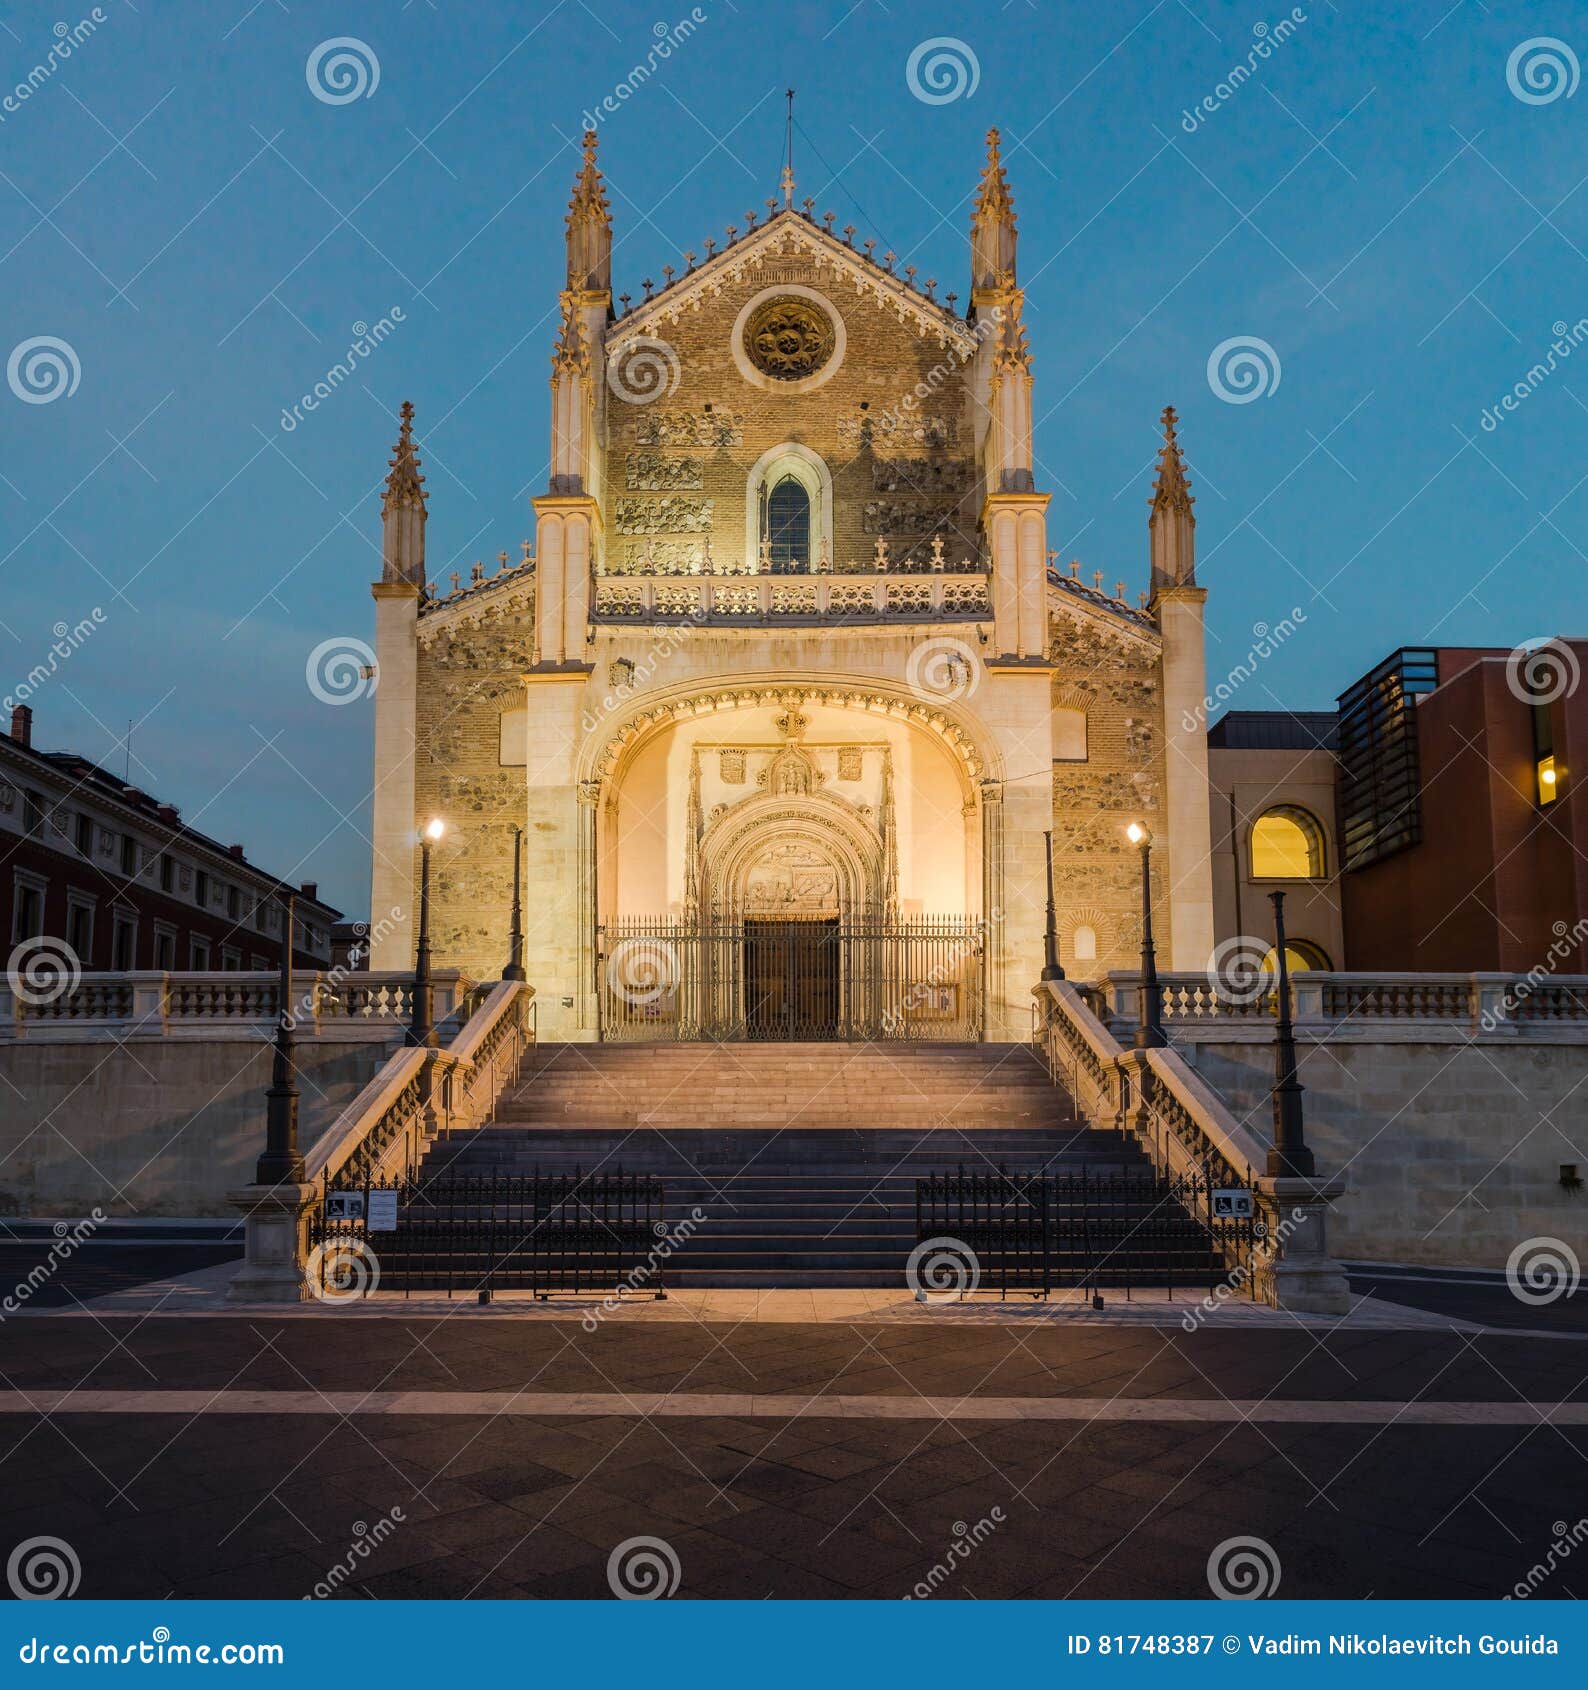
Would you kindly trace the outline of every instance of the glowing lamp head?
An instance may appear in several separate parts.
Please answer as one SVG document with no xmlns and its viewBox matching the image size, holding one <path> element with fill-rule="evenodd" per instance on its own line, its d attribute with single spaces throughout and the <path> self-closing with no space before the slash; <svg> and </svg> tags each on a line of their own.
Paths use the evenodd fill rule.
<svg viewBox="0 0 1588 1690">
<path fill-rule="evenodd" d="M 428 822 L 423 830 L 423 837 L 428 841 L 433 843 L 441 839 L 445 831 L 445 824 L 440 817 L 435 817 Z"/>
<path fill-rule="evenodd" d="M 1131 822 L 1126 830 L 1127 837 L 1132 844 L 1140 845 L 1147 841 L 1149 837 L 1147 829 L 1137 822 Z"/>
</svg>

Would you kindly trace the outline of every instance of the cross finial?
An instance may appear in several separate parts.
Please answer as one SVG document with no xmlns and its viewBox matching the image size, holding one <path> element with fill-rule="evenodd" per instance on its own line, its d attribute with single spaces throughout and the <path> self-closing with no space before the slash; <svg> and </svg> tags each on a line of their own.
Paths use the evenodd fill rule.
<svg viewBox="0 0 1588 1690">
<path fill-rule="evenodd" d="M 780 184 L 784 199 L 785 208 L 791 209 L 794 203 L 795 179 L 792 154 L 793 108 L 795 89 L 789 87 L 786 91 L 787 108 L 786 129 L 786 154 Z"/>
</svg>

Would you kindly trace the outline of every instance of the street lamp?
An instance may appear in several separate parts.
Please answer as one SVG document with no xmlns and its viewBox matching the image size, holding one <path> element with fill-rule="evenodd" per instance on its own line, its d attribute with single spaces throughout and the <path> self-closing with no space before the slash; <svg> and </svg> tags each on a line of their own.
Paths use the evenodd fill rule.
<svg viewBox="0 0 1588 1690">
<path fill-rule="evenodd" d="M 262 1186 L 304 1183 L 305 1171 L 297 1140 L 299 1094 L 295 1084 L 291 1003 L 293 947 L 295 924 L 294 896 L 289 892 L 284 901 L 284 936 L 280 954 L 277 1021 L 274 1045 L 272 1083 L 267 1092 L 267 1146 L 256 1163 L 255 1184 Z"/>
<path fill-rule="evenodd" d="M 521 851 L 523 832 L 521 827 L 515 826 L 513 830 L 513 882 L 510 935 L 510 957 L 503 975 L 505 981 L 523 981 L 527 978 L 523 965 L 523 944 L 521 894 Z"/>
<path fill-rule="evenodd" d="M 1268 1156 L 1267 1171 L 1271 1177 L 1311 1177 L 1315 1172 L 1314 1156 L 1305 1143 L 1302 1104 L 1302 1090 L 1297 1075 L 1297 1055 L 1291 1011 L 1291 999 L 1283 909 L 1284 893 L 1277 891 L 1269 894 L 1274 907 L 1278 980 L 1275 1055 L 1276 1084 L 1273 1092 L 1274 1142 Z"/>
<path fill-rule="evenodd" d="M 1043 981 L 1062 980 L 1066 977 L 1058 959 L 1051 831 L 1046 831 L 1043 836 L 1045 843 L 1046 885 L 1045 963 L 1041 975 Z"/>
<path fill-rule="evenodd" d="M 414 985 L 414 997 L 410 1034 L 413 1044 L 434 1048 L 437 1042 L 434 1026 L 429 929 L 430 854 L 432 845 L 442 838 L 446 824 L 439 818 L 431 818 L 420 834 L 421 871 L 420 910 Z"/>
<path fill-rule="evenodd" d="M 1142 909 L 1143 913 L 1139 1025 L 1133 1042 L 1137 1049 L 1160 1048 L 1168 1044 L 1161 1021 L 1161 997 L 1158 981 L 1152 925 L 1150 867 L 1151 833 L 1139 823 L 1133 821 L 1126 830 L 1127 838 L 1140 849 L 1142 876 Z"/>
</svg>

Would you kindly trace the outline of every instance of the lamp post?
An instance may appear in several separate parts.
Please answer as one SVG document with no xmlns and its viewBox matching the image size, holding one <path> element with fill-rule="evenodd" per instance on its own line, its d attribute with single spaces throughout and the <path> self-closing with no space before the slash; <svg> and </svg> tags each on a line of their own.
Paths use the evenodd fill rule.
<svg viewBox="0 0 1588 1690">
<path fill-rule="evenodd" d="M 434 1024 L 434 995 L 432 982 L 429 931 L 430 855 L 432 845 L 444 835 L 445 825 L 438 817 L 427 823 L 420 836 L 421 860 L 420 909 L 414 984 L 414 997 L 410 1034 L 413 1044 L 434 1048 L 437 1042 Z"/>
<path fill-rule="evenodd" d="M 1058 958 L 1051 831 L 1044 831 L 1046 879 L 1045 962 L 1041 975 L 1043 981 L 1066 979 Z"/>
<path fill-rule="evenodd" d="M 509 962 L 503 973 L 503 980 L 521 982 L 527 978 L 523 965 L 523 945 L 521 891 L 521 851 L 523 830 L 516 825 L 513 830 L 513 885 L 511 914 Z"/>
<path fill-rule="evenodd" d="M 284 911 L 284 936 L 281 949 L 277 1016 L 271 1085 L 267 1092 L 267 1146 L 256 1163 L 255 1184 L 262 1186 L 301 1184 L 306 1175 L 298 1144 L 298 1091 L 295 1084 L 291 1003 L 295 902 L 292 893 L 286 895 Z"/>
<path fill-rule="evenodd" d="M 1139 1025 L 1133 1042 L 1136 1049 L 1160 1048 L 1168 1043 L 1161 1021 L 1161 995 L 1158 982 L 1152 925 L 1150 867 L 1151 833 L 1140 824 L 1132 822 L 1127 829 L 1127 838 L 1140 849 L 1142 876 L 1142 909 L 1143 915 Z"/>
<path fill-rule="evenodd" d="M 1286 938 L 1283 909 L 1284 893 L 1277 891 L 1269 894 L 1274 907 L 1278 980 L 1275 1055 L 1276 1083 L 1273 1092 L 1274 1143 L 1268 1154 L 1267 1171 L 1271 1177 L 1312 1177 L 1315 1172 L 1314 1156 L 1305 1143 L 1301 1088 L 1297 1075 L 1297 1055 L 1292 1018 Z"/>
</svg>

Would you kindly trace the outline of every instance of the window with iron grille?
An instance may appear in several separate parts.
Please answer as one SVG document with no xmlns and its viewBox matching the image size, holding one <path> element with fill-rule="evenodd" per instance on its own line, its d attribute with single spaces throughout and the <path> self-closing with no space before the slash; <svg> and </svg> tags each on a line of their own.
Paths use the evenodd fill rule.
<svg viewBox="0 0 1588 1690">
<path fill-rule="evenodd" d="M 1429 648 L 1401 648 L 1345 692 L 1338 700 L 1342 866 L 1347 870 L 1360 869 L 1421 842 L 1420 765 L 1415 714 L 1417 698 L 1434 690 L 1438 683 L 1437 651 Z"/>
</svg>

